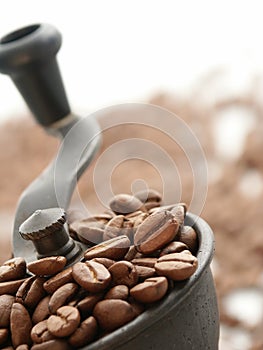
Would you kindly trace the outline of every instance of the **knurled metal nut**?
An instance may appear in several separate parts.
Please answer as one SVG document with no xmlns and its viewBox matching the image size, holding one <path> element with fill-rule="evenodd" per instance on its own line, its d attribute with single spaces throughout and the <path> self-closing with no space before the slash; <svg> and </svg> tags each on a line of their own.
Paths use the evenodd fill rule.
<svg viewBox="0 0 263 350">
<path fill-rule="evenodd" d="M 19 232 L 22 237 L 26 240 L 37 240 L 47 236 L 61 229 L 66 221 L 66 214 L 63 208 L 49 208 L 47 209 L 41 209 L 37 210 L 27 219 L 23 222 L 19 228 Z"/>
</svg>

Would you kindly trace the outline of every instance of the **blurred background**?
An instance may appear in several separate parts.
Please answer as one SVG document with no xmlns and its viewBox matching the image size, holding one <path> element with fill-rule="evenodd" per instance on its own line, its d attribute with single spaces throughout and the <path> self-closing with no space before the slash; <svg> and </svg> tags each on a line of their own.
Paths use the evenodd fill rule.
<svg viewBox="0 0 263 350">
<path fill-rule="evenodd" d="M 208 171 L 208 190 L 206 202 L 201 214 L 208 222 L 214 231 L 216 240 L 216 252 L 212 267 L 218 294 L 221 322 L 220 350 L 263 350 L 263 241 L 262 237 L 263 217 L 263 137 L 263 50 L 261 37 L 263 30 L 261 1 L 222 1 L 218 2 L 200 1 L 87 1 L 67 2 L 46 0 L 45 2 L 9 0 L 2 5 L 0 17 L 0 37 L 18 28 L 35 23 L 51 23 L 63 34 L 63 45 L 57 56 L 72 111 L 83 116 L 111 105 L 134 102 L 150 103 L 165 108 L 182 118 L 193 131 L 201 143 L 207 161 Z M 54 155 L 58 147 L 58 141 L 48 135 L 36 124 L 21 97 L 8 76 L 0 75 L 0 84 L 0 261 L 4 261 L 11 256 L 11 234 L 16 203 L 22 191 L 41 171 Z M 118 140 L 133 136 L 157 142 L 176 162 L 182 181 L 182 200 L 190 202 L 193 188 L 188 169 L 184 165 L 183 154 L 165 137 L 147 129 L 126 129 L 119 129 L 104 132 L 102 151 Z M 132 183 L 139 178 L 158 190 L 162 190 L 162 177 L 148 164 L 133 160 L 115 168 L 112 179 L 115 192 L 130 192 Z M 93 165 L 78 185 L 83 198 L 94 211 L 101 209 L 92 183 Z M 102 128 L 108 118 L 115 118 L 111 113 L 105 112 L 105 120 L 100 121 Z M 173 203 L 173 198 L 166 197 L 165 201 Z"/>
</svg>

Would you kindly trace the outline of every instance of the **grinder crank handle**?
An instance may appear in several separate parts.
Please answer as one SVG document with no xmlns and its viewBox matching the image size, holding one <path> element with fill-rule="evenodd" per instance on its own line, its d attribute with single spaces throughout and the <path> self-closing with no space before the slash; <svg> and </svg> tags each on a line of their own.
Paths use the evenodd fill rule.
<svg viewBox="0 0 263 350">
<path fill-rule="evenodd" d="M 59 31 L 53 26 L 46 24 L 35 24 L 19 29 L 3 37 L 0 41 L 0 71 L 5 74 L 9 75 L 18 89 L 37 120 L 42 125 L 47 126 L 63 118 L 70 113 L 70 109 L 63 84 L 56 58 L 56 54 L 61 47 L 62 37 Z"/>
<path fill-rule="evenodd" d="M 0 39 L 0 72 L 9 75 L 22 95 L 38 122 L 49 131 L 63 138 L 57 155 L 51 163 L 43 172 L 23 193 L 18 203 L 13 230 L 13 244 L 14 256 L 23 256 L 28 261 L 36 260 L 36 253 L 31 240 L 25 241 L 19 234 L 19 227 L 27 218 L 37 210 L 55 207 L 60 207 L 67 210 L 70 200 L 78 179 L 91 161 L 100 145 L 100 131 L 97 121 L 91 115 L 87 118 L 80 118 L 71 113 L 56 59 L 56 54 L 61 45 L 61 34 L 52 26 L 48 24 L 36 24 L 16 30 Z"/>
</svg>

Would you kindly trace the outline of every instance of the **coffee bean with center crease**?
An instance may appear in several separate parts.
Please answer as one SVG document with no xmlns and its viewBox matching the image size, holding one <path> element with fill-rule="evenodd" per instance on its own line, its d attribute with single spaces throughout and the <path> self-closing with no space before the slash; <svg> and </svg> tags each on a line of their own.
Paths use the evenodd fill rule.
<svg viewBox="0 0 263 350">
<path fill-rule="evenodd" d="M 103 300 L 97 303 L 94 309 L 93 314 L 102 329 L 109 331 L 112 331 L 124 325 L 132 320 L 136 317 L 136 313 L 133 307 L 126 301 L 118 299 L 106 299 L 108 300 Z"/>
<path fill-rule="evenodd" d="M 43 276 L 54 275 L 59 272 L 62 271 L 65 266 L 67 262 L 67 259 L 63 256 L 50 256 L 52 257 L 47 257 L 28 263 L 27 267 L 30 272 L 38 276 Z"/>
<path fill-rule="evenodd" d="M 79 288 L 79 286 L 75 283 L 68 283 L 62 286 L 53 293 L 49 301 L 49 305 L 48 306 L 50 313 L 54 314 L 60 307 L 64 305 L 73 298 L 76 294 Z"/>
<path fill-rule="evenodd" d="M 130 239 L 133 237 L 133 226 L 132 222 L 126 221 L 124 215 L 117 215 L 111 219 L 107 224 L 105 227 L 103 235 L 103 241 L 105 241 L 113 238 L 118 236 L 125 235 Z"/>
<path fill-rule="evenodd" d="M 5 294 L 5 295 L 0 296 L 0 328 L 5 328 L 9 327 L 10 322 L 10 318 L 11 310 L 12 306 L 15 301 L 15 297 L 10 295 Z"/>
<path fill-rule="evenodd" d="M 18 280 L 24 278 L 26 273 L 26 262 L 24 258 L 18 257 L 6 261 L 1 267 L 0 265 L 0 282 L 4 282 L 14 280 Z"/>
<path fill-rule="evenodd" d="M 93 247 L 87 249 L 84 254 L 84 258 L 87 260 L 100 257 L 107 258 L 115 260 L 118 260 L 123 258 L 129 249 L 130 245 L 130 241 L 127 236 L 123 235 L 122 235 L 106 241 L 99 244 Z"/>
<path fill-rule="evenodd" d="M 174 239 L 178 231 L 179 225 L 173 215 L 168 211 L 164 211 L 157 213 L 153 214 L 146 218 L 142 223 L 137 229 L 135 233 L 134 239 L 134 243 L 138 251 L 146 255 L 154 252 L 162 248 Z"/>
<path fill-rule="evenodd" d="M 130 293 L 133 298 L 138 301 L 144 303 L 152 303 L 157 301 L 163 298 L 166 293 L 168 289 L 168 282 L 166 278 L 164 277 L 153 277 L 146 279 L 144 282 L 137 285 L 130 290 Z"/>
<path fill-rule="evenodd" d="M 73 271 L 72 272 L 74 280 L 82 287 L 87 290 L 93 293 L 99 292 L 104 290 L 110 284 L 111 280 L 111 276 L 109 272 L 103 264 L 97 263 L 93 261 L 87 261 L 84 263 L 80 262 L 76 263 L 73 267 Z"/>
<path fill-rule="evenodd" d="M 47 327 L 47 320 L 43 320 L 35 325 L 32 329 L 31 332 L 31 338 L 34 343 L 42 343 L 51 340 L 55 338 L 49 331 Z"/>
<path fill-rule="evenodd" d="M 138 274 L 135 267 L 134 266 L 131 262 L 125 261 L 118 261 L 109 268 L 109 271 L 112 277 L 112 282 L 115 284 L 122 284 L 126 285 L 130 288 L 134 286 L 137 283 L 138 279 Z"/>
<path fill-rule="evenodd" d="M 43 288 L 43 285 L 46 280 L 45 278 L 33 276 L 25 280 L 21 286 L 19 288 L 16 294 L 16 301 L 31 309 L 35 308 L 39 301 L 45 296 L 45 292 Z"/>
<path fill-rule="evenodd" d="M 21 286 L 19 288 L 16 294 L 16 301 L 31 309 L 35 308 L 39 301 L 45 296 L 45 292 L 43 288 L 43 285 L 46 280 L 45 278 L 33 276 L 25 280 Z"/>
<path fill-rule="evenodd" d="M 30 345 L 31 344 L 31 340 L 30 333 L 32 328 L 32 324 L 30 316 L 27 310 L 22 304 L 18 303 L 14 303 L 12 306 L 10 320 L 10 324 L 12 343 L 15 348 L 22 344 L 26 344 Z"/>
<path fill-rule="evenodd" d="M 52 315 L 48 318 L 47 322 L 47 326 L 50 333 L 59 338 L 66 337 L 67 337 L 74 333 L 75 331 L 78 327 L 80 323 L 80 315 L 78 309 L 74 307 L 70 306 L 63 306 L 57 310 L 57 314 L 56 315 Z"/>
<path fill-rule="evenodd" d="M 155 265 L 155 269 L 158 275 L 165 276 L 175 281 L 179 281 L 184 280 L 188 278 L 196 271 L 198 264 L 197 258 L 188 251 L 184 251 L 180 253 L 174 253 L 166 255 L 160 257 Z"/>
</svg>

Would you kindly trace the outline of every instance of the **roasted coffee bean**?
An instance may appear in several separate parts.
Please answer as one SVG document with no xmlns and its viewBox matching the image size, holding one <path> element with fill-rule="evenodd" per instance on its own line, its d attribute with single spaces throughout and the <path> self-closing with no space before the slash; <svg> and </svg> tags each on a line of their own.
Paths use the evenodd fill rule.
<svg viewBox="0 0 263 350">
<path fill-rule="evenodd" d="M 129 213 L 124 216 L 126 220 L 134 221 L 142 214 L 146 214 L 144 215 L 148 216 L 148 213 L 145 212 L 140 210 L 137 210 L 137 211 Z"/>
<path fill-rule="evenodd" d="M 103 241 L 105 241 L 116 237 L 122 235 L 121 230 L 121 229 L 123 226 L 124 219 L 124 215 L 117 215 L 111 219 L 107 224 L 105 227 L 103 235 Z"/>
<path fill-rule="evenodd" d="M 146 255 L 156 251 L 162 248 L 174 239 L 178 231 L 179 225 L 175 218 L 171 213 L 167 211 L 163 211 L 149 216 L 143 222 L 137 229 L 135 233 L 134 239 L 134 243 L 138 251 Z"/>
<path fill-rule="evenodd" d="M 51 256 L 45 258 L 28 263 L 27 267 L 30 272 L 38 276 L 44 276 L 53 275 L 58 273 L 63 270 L 67 262 L 66 258 L 63 256 Z"/>
<path fill-rule="evenodd" d="M 150 202 L 146 202 L 144 205 L 146 209 L 147 210 L 149 211 L 154 208 L 158 208 L 160 207 L 160 203 L 159 202 L 151 201 Z"/>
<path fill-rule="evenodd" d="M 69 344 L 75 348 L 83 347 L 93 341 L 98 332 L 98 325 L 96 319 L 92 316 L 90 316 L 82 322 L 81 323 L 74 333 L 69 337 Z"/>
<path fill-rule="evenodd" d="M 167 211 L 167 207 L 165 210 L 164 207 L 160 206 L 162 207 L 154 207 L 150 209 L 148 209 L 148 214 L 151 215 L 155 214 L 160 212 Z"/>
<path fill-rule="evenodd" d="M 32 328 L 32 324 L 30 316 L 27 310 L 22 304 L 18 303 L 14 303 L 12 306 L 10 320 L 10 324 L 12 343 L 15 348 L 22 344 L 26 344 L 30 345 L 31 344 L 31 340 L 30 333 Z"/>
<path fill-rule="evenodd" d="M 0 296 L 0 328 L 5 328 L 9 327 L 10 322 L 10 318 L 11 310 L 12 306 L 15 301 L 15 297 L 10 295 L 5 294 L 5 295 Z"/>
<path fill-rule="evenodd" d="M 22 258 L 18 257 L 6 261 L 1 267 L 0 265 L 0 282 L 4 282 L 9 281 L 22 279 L 25 277 L 26 271 L 26 261 Z"/>
<path fill-rule="evenodd" d="M 131 297 L 129 298 L 129 302 L 133 309 L 136 315 L 136 317 L 138 316 L 145 311 L 145 305 L 137 301 Z"/>
<path fill-rule="evenodd" d="M 122 215 L 117 215 L 111 219 L 105 227 L 103 235 L 103 241 L 105 241 L 122 235 L 126 235 L 130 240 L 133 239 L 133 234 L 134 232 L 133 227 L 133 223 L 129 221 L 125 221 L 125 217 Z"/>
<path fill-rule="evenodd" d="M 54 339 L 55 340 L 50 340 L 40 344 L 36 344 L 31 347 L 31 350 L 71 350 L 71 348 L 69 344 L 68 344 L 66 340 Z"/>
<path fill-rule="evenodd" d="M 127 236 L 123 235 L 117 237 L 101 243 L 94 247 L 92 247 L 86 250 L 84 256 L 86 260 L 90 260 L 91 259 L 100 257 L 107 258 L 115 260 L 122 259 L 125 255 L 129 249 L 130 243 L 130 241 Z"/>
<path fill-rule="evenodd" d="M 106 294 L 103 299 L 116 299 L 127 300 L 129 296 L 129 288 L 126 286 L 128 285 L 119 285 L 112 287 Z"/>
<path fill-rule="evenodd" d="M 31 309 L 35 308 L 41 299 L 45 296 L 45 292 L 43 288 L 43 285 L 46 280 L 45 278 L 33 276 L 25 280 L 21 286 L 19 288 L 16 294 L 16 301 Z"/>
<path fill-rule="evenodd" d="M 185 217 L 188 210 L 188 207 L 186 203 L 182 202 L 180 203 L 178 203 L 172 206 L 174 207 L 169 210 L 173 211 L 174 209 L 175 208 L 179 206 L 182 206 L 184 210 L 184 217 Z"/>
<path fill-rule="evenodd" d="M 28 345 L 26 344 L 22 344 L 20 345 L 15 349 L 18 350 L 29 350 L 30 349 Z"/>
<path fill-rule="evenodd" d="M 184 251 L 184 250 L 188 250 L 188 247 L 182 242 L 176 241 L 174 241 L 170 243 L 165 247 L 161 250 L 160 255 L 161 256 L 168 254 L 174 253 L 178 253 Z"/>
<path fill-rule="evenodd" d="M 97 220 L 96 218 L 89 218 L 83 220 L 74 222 L 70 227 L 76 234 L 80 241 L 86 244 L 92 244 L 92 245 L 100 243 L 103 239 L 102 240 L 104 229 L 104 225 L 105 227 L 104 221 Z"/>
<path fill-rule="evenodd" d="M 94 261 L 103 265 L 107 268 L 108 268 L 113 265 L 116 261 L 111 259 L 105 258 L 94 258 L 90 261 Z"/>
<path fill-rule="evenodd" d="M 109 271 L 112 277 L 112 280 L 114 284 L 122 284 L 126 285 L 130 288 L 134 286 L 137 283 L 138 279 L 138 274 L 133 264 L 127 261 L 118 261 L 109 268 Z"/>
<path fill-rule="evenodd" d="M 134 229 L 138 227 L 149 215 L 148 213 L 143 213 L 141 214 L 137 217 L 136 218 L 134 221 Z"/>
<path fill-rule="evenodd" d="M 102 291 L 108 286 L 111 280 L 111 276 L 109 272 L 104 265 L 97 263 L 93 261 L 86 261 L 85 263 L 79 262 L 74 265 L 72 273 L 75 280 L 79 285 L 90 292 L 94 293 Z"/>
<path fill-rule="evenodd" d="M 125 255 L 123 259 L 128 261 L 132 261 L 138 254 L 141 255 L 140 252 L 139 254 L 135 246 L 133 245 L 131 246 L 130 246 L 129 250 L 126 255 Z"/>
<path fill-rule="evenodd" d="M 78 327 L 80 323 L 80 315 L 78 309 L 74 307 L 68 306 L 63 306 L 57 310 L 57 315 L 52 315 L 48 318 L 47 323 L 48 329 L 50 333 L 59 338 L 64 337 L 71 336 L 69 335 L 73 334 Z"/>
<path fill-rule="evenodd" d="M 178 236 L 175 238 L 177 239 L 181 242 L 187 245 L 188 249 L 190 250 L 192 254 L 196 254 L 198 246 L 198 240 L 196 232 L 191 226 L 183 226 L 180 230 Z"/>
<path fill-rule="evenodd" d="M 158 275 L 165 276 L 175 281 L 179 281 L 184 280 L 188 278 L 196 271 L 198 263 L 197 258 L 187 251 L 184 251 L 180 253 L 174 253 L 166 255 L 160 257 L 155 265 L 155 269 Z"/>
<path fill-rule="evenodd" d="M 43 320 L 35 325 L 32 329 L 31 332 L 31 338 L 34 343 L 41 343 L 54 339 L 54 335 L 52 335 L 49 331 L 47 327 L 47 320 Z"/>
<path fill-rule="evenodd" d="M 60 307 L 64 305 L 72 299 L 77 292 L 79 288 L 79 286 L 75 283 L 68 283 L 62 286 L 53 293 L 49 301 L 49 303 L 48 307 L 51 314 L 54 314 Z"/>
<path fill-rule="evenodd" d="M 0 328 L 0 346 L 2 345 L 8 340 L 9 332 L 7 328 Z"/>
<path fill-rule="evenodd" d="M 90 294 L 89 292 L 81 287 L 80 287 L 78 291 L 74 296 L 67 304 L 67 305 L 71 306 L 75 306 L 74 307 L 78 304 L 78 302 Z"/>
<path fill-rule="evenodd" d="M 44 297 L 38 304 L 35 309 L 32 316 L 32 320 L 33 324 L 35 324 L 42 321 L 47 318 L 50 314 L 49 307 L 50 295 L 49 295 L 45 297 Z"/>
<path fill-rule="evenodd" d="M 118 299 L 106 299 L 108 300 L 103 300 L 97 303 L 94 309 L 93 314 L 100 326 L 103 330 L 112 331 L 124 325 L 132 320 L 136 317 L 136 313 L 131 305 L 126 301 Z M 116 310 L 116 312 L 113 311 Z"/>
<path fill-rule="evenodd" d="M 157 301 L 163 298 L 166 293 L 168 289 L 168 282 L 166 278 L 164 277 L 153 277 L 146 279 L 144 282 L 137 285 L 130 290 L 130 295 L 136 300 L 142 303 L 152 303 Z"/>
<path fill-rule="evenodd" d="M 23 284 L 26 279 L 23 279 L 19 280 L 5 282 L 1 282 L 0 285 L 0 296 L 4 294 L 6 294 L 15 295 L 20 286 Z"/>
<path fill-rule="evenodd" d="M 77 225 L 73 227 L 78 227 L 79 223 L 92 223 L 96 222 L 100 225 L 97 227 L 99 227 L 103 228 L 106 223 L 114 216 L 116 215 L 112 212 L 104 212 L 106 213 L 97 214 L 92 216 L 86 217 L 82 217 L 71 222 L 70 225 Z"/>
<path fill-rule="evenodd" d="M 183 205 L 179 204 L 177 205 L 176 205 L 169 211 L 172 213 L 179 224 L 181 226 L 183 225 L 185 217 L 185 212 L 186 214 L 185 207 Z"/>
<path fill-rule="evenodd" d="M 67 283 L 73 282 L 74 280 L 72 274 L 72 267 L 70 267 L 53 276 L 46 281 L 43 286 L 47 293 L 51 294 L 55 292 L 56 290 L 62 286 Z"/>
<path fill-rule="evenodd" d="M 139 280 L 144 280 L 148 278 L 152 277 L 157 274 L 154 268 L 143 266 L 137 265 L 135 266 L 138 276 Z"/>
<path fill-rule="evenodd" d="M 137 265 L 142 266 L 153 268 L 156 263 L 158 259 L 157 258 L 147 257 L 143 257 L 139 258 L 136 258 L 131 261 L 133 264 L 137 266 Z"/>
<path fill-rule="evenodd" d="M 91 314 L 94 308 L 97 303 L 98 302 L 103 299 L 104 294 L 102 291 L 101 293 L 91 294 L 85 297 L 76 304 L 76 306 L 78 309 L 80 313 L 83 318 Z"/>
<path fill-rule="evenodd" d="M 184 203 L 176 203 L 178 204 L 174 204 L 163 206 L 158 207 L 160 208 L 153 208 L 149 210 L 149 214 L 152 214 L 150 215 L 157 213 L 165 211 L 172 211 L 175 207 L 180 206 L 182 206 L 184 209 L 184 216 L 186 216 L 186 213 L 188 209 L 186 204 Z"/>
<path fill-rule="evenodd" d="M 149 215 L 147 212 L 139 211 L 138 211 L 125 215 L 125 219 L 132 224 L 132 226 L 135 232 L 135 228 L 141 224 Z"/>
<path fill-rule="evenodd" d="M 138 198 L 131 195 L 125 194 L 118 194 L 110 200 L 109 205 L 111 209 L 112 210 L 117 214 L 125 214 L 133 212 L 139 210 L 145 211 L 144 205 L 143 204 Z"/>
<path fill-rule="evenodd" d="M 144 203 L 147 202 L 154 202 L 161 203 L 162 199 L 162 198 L 161 194 L 157 191 L 153 189 L 144 189 L 146 190 L 142 190 L 135 193 L 135 196 L 139 199 Z"/>
<path fill-rule="evenodd" d="M 115 215 L 112 211 L 108 210 L 103 213 L 99 214 L 97 214 L 91 217 L 91 218 L 100 222 L 104 224 L 105 224 L 115 216 Z"/>
</svg>

